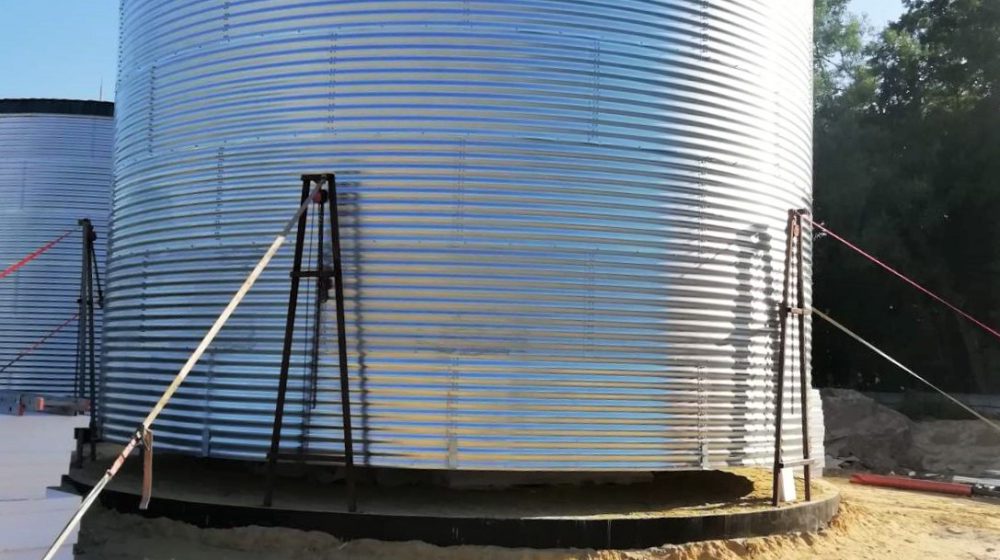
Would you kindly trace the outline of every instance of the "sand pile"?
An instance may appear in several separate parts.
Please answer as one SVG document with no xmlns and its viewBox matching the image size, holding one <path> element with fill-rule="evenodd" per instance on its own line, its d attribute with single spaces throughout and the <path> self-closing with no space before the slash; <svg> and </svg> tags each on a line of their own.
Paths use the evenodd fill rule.
<svg viewBox="0 0 1000 560">
<path fill-rule="evenodd" d="M 902 414 L 886 407 L 855 391 L 839 389 L 824 389 L 822 393 L 826 430 L 825 447 L 828 467 L 842 466 L 879 472 L 904 471 L 912 470 L 929 473 L 986 476 L 993 470 L 1000 470 L 1000 433 L 979 420 L 940 420 L 914 421 Z"/>
<path fill-rule="evenodd" d="M 840 389 L 822 389 L 822 397 L 826 431 L 825 438 L 825 454 L 835 459 L 826 461 L 829 468 L 845 462 L 856 467 L 878 471 L 890 471 L 913 463 L 910 456 L 912 448 L 914 422 L 901 413 L 894 411 L 855 391 Z"/>
<path fill-rule="evenodd" d="M 936 420 L 915 423 L 912 433 L 913 439 L 913 447 L 910 454 L 920 470 L 936 473 L 949 474 L 961 474 L 975 476 L 986 476 L 988 471 L 1000 470 L 1000 433 L 980 420 Z"/>
</svg>

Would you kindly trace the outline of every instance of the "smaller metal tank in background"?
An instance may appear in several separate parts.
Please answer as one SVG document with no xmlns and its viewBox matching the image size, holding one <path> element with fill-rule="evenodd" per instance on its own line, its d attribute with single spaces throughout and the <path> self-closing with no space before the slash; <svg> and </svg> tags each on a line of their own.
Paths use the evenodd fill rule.
<svg viewBox="0 0 1000 560">
<path fill-rule="evenodd" d="M 66 322 L 63 328 L 0 373 L 0 389 L 70 395 L 74 390 L 77 344 L 77 322 L 72 319 L 77 312 L 81 268 L 81 237 L 79 219 L 90 218 L 98 237 L 95 244 L 98 267 L 103 273 L 106 250 L 106 238 L 112 180 L 111 162 L 114 106 L 112 102 L 52 99 L 1 99 L 0 104 L 0 271 L 5 269 L 70 231 L 64 239 L 0 281 L 0 369 Z M 101 311 L 95 311 L 95 325 L 100 339 Z"/>
</svg>

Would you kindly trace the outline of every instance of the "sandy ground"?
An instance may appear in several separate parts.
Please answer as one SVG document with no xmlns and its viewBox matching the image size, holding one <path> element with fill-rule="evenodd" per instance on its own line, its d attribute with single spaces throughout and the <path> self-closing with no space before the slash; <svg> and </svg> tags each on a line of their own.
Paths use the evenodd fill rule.
<svg viewBox="0 0 1000 560">
<path fill-rule="evenodd" d="M 392 543 L 364 540 L 343 543 L 324 533 L 253 527 L 230 530 L 206 530 L 164 519 L 150 520 L 97 508 L 84 519 L 78 547 L 79 560 L 109 559 L 218 559 L 283 560 L 287 559 L 544 560 L 664 560 L 902 559 L 907 560 L 1000 559 L 1000 501 L 952 497 L 852 485 L 844 478 L 826 478 L 842 496 L 841 512 L 828 529 L 818 533 L 710 542 L 633 551 L 503 549 L 495 547 L 437 547 L 422 543 Z M 855 466 L 885 472 L 913 469 L 942 473 L 979 474 L 1000 466 L 1000 437 L 977 421 L 945 421 L 915 422 L 852 391 L 824 391 L 827 432 L 826 452 L 834 457 L 853 457 Z M 662 479 L 633 485 L 631 491 L 611 485 L 612 493 L 581 501 L 579 488 L 551 488 L 542 503 L 553 504 L 561 511 L 524 511 L 524 499 L 488 499 L 488 493 L 462 508 L 487 507 L 490 513 L 547 515 L 556 513 L 589 516 L 612 510 L 616 515 L 662 514 L 675 509 L 687 515 L 734 509 L 766 507 L 769 482 L 753 471 L 737 472 L 750 485 L 736 484 L 726 476 L 712 482 L 712 493 L 701 487 L 691 494 L 677 493 L 683 481 Z M 302 477 L 280 483 L 278 495 L 304 510 L 340 502 L 343 497 L 316 489 L 338 487 Z M 204 482 L 225 502 L 259 501 L 258 492 L 248 496 L 246 488 L 257 488 L 255 474 L 236 467 Z M 193 466 L 178 458 L 176 467 L 158 471 L 156 489 L 167 493 L 202 492 L 187 476 L 171 477 L 170 473 L 187 473 Z M 120 490 L 133 491 L 139 484 L 137 460 L 114 483 Z M 415 492 L 406 507 L 435 502 Z M 97 463 L 82 475 L 99 476 L 104 467 Z M 412 491 L 396 487 L 392 491 L 394 501 Z M 365 498 L 381 508 L 377 494 Z"/>
<path fill-rule="evenodd" d="M 819 533 L 713 542 L 637 551 L 550 550 L 542 551 L 480 547 L 441 548 L 421 543 L 389 543 L 362 540 L 343 543 L 325 534 L 283 529 L 250 528 L 231 530 L 204 530 L 164 519 L 150 520 L 97 508 L 85 518 L 80 539 L 78 559 L 94 560 L 99 559 L 221 559 L 281 560 L 288 559 L 351 559 L 540 560 L 664 560 L 753 559 L 768 560 L 810 558 L 839 559 L 995 559 L 1000 557 L 1000 501 L 969 499 L 858 486 L 837 478 L 828 479 L 842 491 L 843 503 L 841 513 L 829 529 Z"/>
</svg>

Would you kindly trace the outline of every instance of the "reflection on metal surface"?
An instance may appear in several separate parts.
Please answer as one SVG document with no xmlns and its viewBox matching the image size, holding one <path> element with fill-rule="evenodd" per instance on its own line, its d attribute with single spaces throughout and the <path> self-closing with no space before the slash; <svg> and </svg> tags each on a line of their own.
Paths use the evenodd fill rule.
<svg viewBox="0 0 1000 560">
<path fill-rule="evenodd" d="M 780 289 L 786 211 L 811 204 L 811 6 L 796 0 L 461 1 L 193 2 L 125 1 L 122 8 L 113 234 L 105 356 L 108 434 L 125 439 L 162 390 L 296 203 L 299 173 L 337 172 L 343 230 L 348 331 L 356 454 L 369 465 L 451 469 L 644 470 L 769 463 L 773 326 Z M 158 423 L 158 445 L 211 456 L 260 459 L 270 435 L 288 285 L 289 251 L 269 269 Z M 283 440 L 287 450 L 337 454 L 341 448 L 333 308 L 325 309 L 316 408 L 310 407 L 309 339 L 297 336 L 289 403 Z M 788 425 L 795 427 L 800 408 L 791 386 Z M 297 333 L 311 333 L 307 312 Z"/>
<path fill-rule="evenodd" d="M 72 234 L 0 282 L 0 365 L 5 364 L 74 316 L 77 311 L 81 264 L 81 239 L 77 220 L 90 217 L 99 235 L 96 245 L 99 264 L 103 274 L 111 182 L 113 120 L 111 104 L 70 100 L 0 99 L 0 270 L 16 262 L 70 230 Z M 74 389 L 77 325 L 75 320 L 0 375 L 0 388 L 54 394 L 70 394 Z M 99 310 L 94 316 L 99 335 L 101 314 Z"/>
</svg>

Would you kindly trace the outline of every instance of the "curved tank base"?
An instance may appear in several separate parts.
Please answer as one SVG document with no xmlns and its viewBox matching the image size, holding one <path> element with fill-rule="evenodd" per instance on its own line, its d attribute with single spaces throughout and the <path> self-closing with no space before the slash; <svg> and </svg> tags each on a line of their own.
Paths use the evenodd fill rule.
<svg viewBox="0 0 1000 560">
<path fill-rule="evenodd" d="M 756 469 L 717 471 L 672 471 L 587 484 L 583 490 L 580 480 L 547 485 L 492 487 L 447 487 L 415 479 L 411 471 L 376 470 L 364 472 L 369 482 L 359 485 L 359 512 L 346 512 L 344 486 L 331 469 L 287 468 L 276 485 L 274 507 L 261 507 L 264 479 L 261 469 L 244 462 L 198 459 L 177 455 L 157 455 L 153 497 L 148 511 L 138 512 L 142 461 L 131 461 L 101 498 L 105 506 L 123 513 L 139 513 L 148 517 L 165 517 L 207 528 L 230 528 L 248 526 L 280 527 L 326 532 L 342 540 L 421 541 L 440 546 L 469 545 L 541 548 L 633 549 L 708 540 L 754 537 L 824 529 L 839 509 L 839 494 L 833 486 L 819 479 L 813 482 L 813 500 L 774 508 L 769 505 L 770 471 Z M 89 490 L 111 460 L 111 449 L 101 460 L 72 471 L 67 481 L 81 492 Z"/>
</svg>

